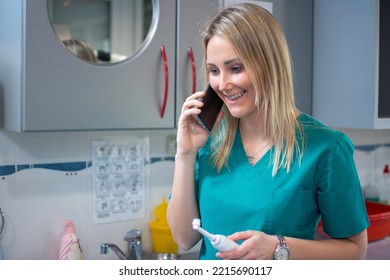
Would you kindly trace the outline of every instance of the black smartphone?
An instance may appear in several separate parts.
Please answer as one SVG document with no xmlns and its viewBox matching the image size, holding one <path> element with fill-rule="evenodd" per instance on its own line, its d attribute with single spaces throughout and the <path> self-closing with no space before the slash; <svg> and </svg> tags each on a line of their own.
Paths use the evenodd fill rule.
<svg viewBox="0 0 390 280">
<path fill-rule="evenodd" d="M 213 89 L 210 85 L 208 85 L 205 96 L 203 97 L 202 101 L 205 105 L 201 108 L 201 112 L 197 117 L 197 118 L 199 122 L 204 128 L 210 132 L 211 132 L 212 129 L 215 123 L 219 113 L 220 112 L 223 105 L 223 101 Z"/>
</svg>

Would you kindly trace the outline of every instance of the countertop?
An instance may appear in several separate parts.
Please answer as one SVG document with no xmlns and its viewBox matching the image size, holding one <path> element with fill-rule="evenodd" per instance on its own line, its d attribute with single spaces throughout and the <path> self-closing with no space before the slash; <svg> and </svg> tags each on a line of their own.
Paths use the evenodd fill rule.
<svg viewBox="0 0 390 280">
<path fill-rule="evenodd" d="M 368 248 L 366 258 L 368 260 L 390 260 L 390 236 L 386 237 L 386 238 L 375 241 L 369 242 L 368 244 Z"/>
</svg>

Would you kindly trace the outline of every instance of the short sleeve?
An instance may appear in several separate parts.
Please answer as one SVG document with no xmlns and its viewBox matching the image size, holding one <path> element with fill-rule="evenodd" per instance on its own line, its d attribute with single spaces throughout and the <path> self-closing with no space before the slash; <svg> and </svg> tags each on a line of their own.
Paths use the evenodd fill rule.
<svg viewBox="0 0 390 280">
<path fill-rule="evenodd" d="M 340 132 L 329 152 L 324 156 L 319 165 L 320 176 L 317 188 L 318 201 L 319 209 L 321 214 L 324 231 L 329 235 L 336 238 L 343 238 L 354 235 L 362 231 L 368 227 L 369 223 L 361 187 L 353 157 L 354 148 L 352 143 L 346 135 Z"/>
</svg>

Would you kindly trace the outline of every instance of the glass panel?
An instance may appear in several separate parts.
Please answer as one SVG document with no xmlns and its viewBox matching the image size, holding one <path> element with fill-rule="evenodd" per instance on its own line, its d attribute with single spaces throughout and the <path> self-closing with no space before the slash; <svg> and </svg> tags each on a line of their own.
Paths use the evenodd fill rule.
<svg viewBox="0 0 390 280">
<path fill-rule="evenodd" d="M 48 0 L 48 10 L 50 21 L 57 36 L 64 46 L 75 55 L 84 60 L 91 63 L 104 64 L 116 63 L 124 60 L 130 57 L 140 49 L 147 37 L 152 27 L 153 13 L 153 0 Z"/>
</svg>

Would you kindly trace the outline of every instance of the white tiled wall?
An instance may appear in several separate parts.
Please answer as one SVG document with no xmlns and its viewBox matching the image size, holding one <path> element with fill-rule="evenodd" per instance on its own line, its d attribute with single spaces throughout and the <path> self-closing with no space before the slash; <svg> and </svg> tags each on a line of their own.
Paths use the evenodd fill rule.
<svg viewBox="0 0 390 280">
<path fill-rule="evenodd" d="M 56 259 L 58 244 L 64 229 L 64 222 L 68 219 L 74 219 L 77 234 L 79 235 L 85 259 L 117 259 L 111 251 L 108 255 L 100 255 L 100 244 L 106 242 L 115 243 L 125 251 L 126 244 L 123 238 L 127 231 L 133 228 L 138 228 L 142 230 L 144 247 L 150 250 L 151 245 L 148 224 L 154 217 L 153 208 L 160 203 L 162 198 L 169 195 L 173 173 L 173 160 L 162 160 L 151 165 L 146 219 L 102 224 L 93 224 L 91 184 L 91 171 L 87 169 L 70 176 L 63 172 L 33 169 L 24 170 L 11 175 L 0 178 L 0 206 L 6 214 L 6 226 L 0 242 L 6 259 Z M 0 165 L 50 163 L 80 161 L 91 161 L 90 145 L 92 140 L 104 137 L 139 136 L 150 136 L 151 154 L 152 158 L 166 157 L 166 137 L 170 134 L 175 134 L 174 130 L 155 131 L 92 132 L 34 133 L 16 133 L 0 131 Z M 383 165 L 390 162 L 390 147 L 381 147 L 370 152 L 356 150 L 355 159 L 362 185 L 371 182 Z M 357 146 L 384 144 L 390 144 L 390 130 L 375 131 L 371 130 L 343 130 Z"/>
<path fill-rule="evenodd" d="M 355 162 L 359 173 L 359 177 L 362 187 L 369 185 L 376 185 L 386 163 L 390 165 L 390 130 L 369 130 L 347 129 L 343 130 L 352 140 L 355 145 Z"/>
<path fill-rule="evenodd" d="M 6 219 L 4 232 L 0 242 L 5 259 L 56 259 L 59 240 L 64 230 L 65 221 L 69 219 L 74 220 L 76 231 L 79 236 L 85 259 L 117 259 L 111 251 L 108 255 L 100 255 L 100 244 L 106 242 L 114 243 L 126 251 L 126 242 L 122 239 L 130 229 L 137 228 L 143 230 L 143 241 L 145 249 L 150 249 L 149 223 L 154 217 L 154 207 L 160 203 L 163 197 L 169 196 L 173 172 L 173 160 L 166 160 L 166 139 L 168 134 L 175 134 L 174 130 L 163 131 L 79 132 L 47 133 L 14 133 L 6 131 L 0 131 L 0 166 L 6 165 L 90 161 L 91 157 L 91 141 L 107 137 L 144 136 L 150 137 L 151 157 L 163 159 L 151 164 L 149 183 L 147 194 L 147 213 L 145 219 L 103 224 L 93 224 L 91 181 L 91 168 L 83 170 L 74 175 L 69 175 L 65 172 L 42 169 L 28 169 L 0 178 L 0 206 L 5 214 Z"/>
</svg>

